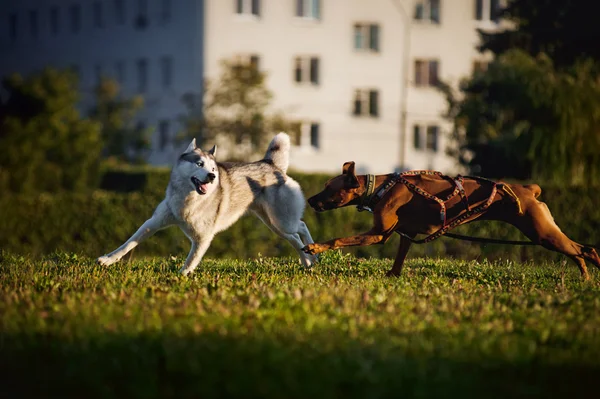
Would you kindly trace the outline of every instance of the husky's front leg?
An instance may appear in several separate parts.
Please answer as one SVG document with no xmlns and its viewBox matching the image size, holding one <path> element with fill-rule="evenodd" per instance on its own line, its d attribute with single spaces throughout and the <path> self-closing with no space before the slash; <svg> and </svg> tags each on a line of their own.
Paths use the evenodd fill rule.
<svg viewBox="0 0 600 399">
<path fill-rule="evenodd" d="M 163 201 L 157 207 L 152 217 L 145 222 L 124 244 L 114 251 L 97 259 L 97 263 L 106 266 L 110 265 L 118 261 L 126 254 L 134 248 L 141 242 L 156 233 L 157 231 L 174 224 L 175 220 L 165 201 Z"/>
<path fill-rule="evenodd" d="M 214 235 L 204 236 L 199 239 L 194 238 L 190 238 L 192 244 L 191 249 L 184 265 L 180 270 L 183 275 L 187 275 L 193 272 L 198 265 L 201 260 L 209 247 Z"/>
</svg>

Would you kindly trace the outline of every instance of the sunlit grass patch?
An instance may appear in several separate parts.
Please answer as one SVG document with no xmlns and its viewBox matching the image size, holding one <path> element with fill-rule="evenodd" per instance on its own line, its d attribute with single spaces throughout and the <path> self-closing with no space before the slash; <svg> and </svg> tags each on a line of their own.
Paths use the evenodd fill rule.
<svg viewBox="0 0 600 399">
<path fill-rule="evenodd" d="M 182 397 L 362 397 L 419 396 L 502 397 L 527 394 L 548 397 L 581 395 L 595 383 L 600 367 L 600 289 L 598 272 L 592 271 L 592 282 L 582 282 L 575 265 L 556 263 L 481 262 L 424 258 L 408 260 L 400 278 L 383 277 L 393 261 L 386 259 L 361 259 L 339 252 L 330 252 L 311 270 L 302 269 L 297 258 L 258 257 L 250 260 L 206 260 L 190 278 L 177 274 L 184 257 L 151 258 L 101 267 L 90 258 L 59 252 L 38 260 L 2 253 L 0 268 L 0 360 L 3 391 L 10 395 L 110 397 Z"/>
</svg>

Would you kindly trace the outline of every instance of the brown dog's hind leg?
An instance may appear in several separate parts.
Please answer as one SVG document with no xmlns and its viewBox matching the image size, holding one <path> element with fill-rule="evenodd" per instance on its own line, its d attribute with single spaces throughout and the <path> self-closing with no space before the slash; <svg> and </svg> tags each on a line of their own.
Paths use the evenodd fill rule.
<svg viewBox="0 0 600 399">
<path fill-rule="evenodd" d="M 406 256 L 412 243 L 409 239 L 405 237 L 401 237 L 400 242 L 398 248 L 397 254 L 392 267 L 385 275 L 389 277 L 396 276 L 400 276 Z"/>
<path fill-rule="evenodd" d="M 590 261 L 600 269 L 600 259 L 594 248 L 586 247 L 568 238 L 560 229 L 556 224 L 548 208 L 545 203 L 535 200 L 529 202 L 524 216 L 518 218 L 513 224 L 518 228 L 529 238 L 534 242 L 539 244 L 548 249 L 566 255 L 576 263 L 584 279 L 589 280 L 589 274 L 585 262 L 586 259 Z"/>
</svg>

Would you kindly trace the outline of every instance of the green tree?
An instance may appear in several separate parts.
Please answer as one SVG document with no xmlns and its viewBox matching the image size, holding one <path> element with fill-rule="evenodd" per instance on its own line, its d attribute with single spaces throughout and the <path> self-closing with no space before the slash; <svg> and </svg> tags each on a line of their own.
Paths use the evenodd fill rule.
<svg viewBox="0 0 600 399">
<path fill-rule="evenodd" d="M 131 98 L 121 98 L 120 93 L 120 87 L 115 80 L 103 77 L 95 90 L 95 104 L 90 111 L 90 118 L 100 123 L 102 127 L 101 132 L 102 140 L 104 144 L 103 153 L 104 157 L 113 157 L 120 161 L 133 162 L 142 162 L 144 153 L 150 146 L 149 131 L 135 124 L 135 117 L 144 104 L 143 97 L 135 96 Z"/>
<path fill-rule="evenodd" d="M 491 32 L 480 31 L 481 40 L 480 51 L 491 50 L 495 55 L 500 55 L 512 49 L 520 49 L 533 56 L 543 52 L 553 60 L 555 67 L 559 69 L 571 67 L 577 60 L 589 58 L 600 61 L 600 47 L 598 43 L 600 39 L 600 26 L 597 22 L 597 16 L 592 12 L 587 12 L 590 4 L 588 0 L 510 0 L 502 13 L 502 17 L 512 22 L 516 29 L 511 27 Z"/>
<path fill-rule="evenodd" d="M 183 100 L 189 112 L 184 116 L 185 134 L 186 141 L 189 137 L 196 137 L 202 142 L 215 142 L 218 138 L 225 139 L 231 144 L 229 158 L 247 158 L 250 154 L 264 150 L 265 141 L 269 140 L 272 134 L 281 130 L 288 131 L 292 125 L 281 113 L 270 112 L 269 107 L 272 98 L 272 94 L 265 84 L 266 74 L 258 69 L 253 63 L 242 64 L 226 60 L 221 62 L 222 72 L 218 80 L 205 82 L 202 106 L 195 95 L 189 94 L 185 95 Z"/>
<path fill-rule="evenodd" d="M 460 143 L 459 155 L 462 162 L 471 167 L 472 171 L 491 177 L 513 177 L 522 179 L 531 178 L 579 183 L 596 181 L 600 175 L 600 82 L 594 72 L 594 62 L 581 60 L 566 71 L 557 71 L 550 58 L 543 54 L 533 57 L 519 50 L 511 50 L 497 58 L 489 67 L 486 73 L 476 75 L 461 86 L 462 97 L 461 101 L 451 100 L 451 115 L 455 121 L 456 132 L 455 137 Z"/>
<path fill-rule="evenodd" d="M 496 56 L 487 70 L 473 75 L 460 84 L 458 96 L 447 84 L 442 87 L 448 99 L 449 115 L 455 122 L 455 138 L 459 143 L 457 154 L 462 163 L 468 166 L 472 172 L 492 177 L 532 178 L 574 183 L 588 183 L 597 181 L 600 176 L 599 138 L 600 116 L 600 89 L 598 57 L 600 53 L 595 42 L 581 36 L 581 31 L 598 36 L 600 26 L 580 28 L 581 8 L 576 8 L 582 1 L 566 1 L 544 0 L 536 2 L 513 0 L 502 14 L 514 24 L 512 28 L 492 33 L 481 32 L 482 40 L 480 51 L 492 51 Z"/>
<path fill-rule="evenodd" d="M 81 117 L 77 107 L 79 99 L 77 77 L 73 72 L 66 70 L 45 69 L 26 78 L 16 74 L 4 78 L 2 83 L 7 96 L 1 107 L 0 116 L 0 186 L 6 190 L 33 193 L 42 191 L 81 190 L 95 186 L 97 182 L 99 157 L 102 146 L 99 123 Z"/>
</svg>

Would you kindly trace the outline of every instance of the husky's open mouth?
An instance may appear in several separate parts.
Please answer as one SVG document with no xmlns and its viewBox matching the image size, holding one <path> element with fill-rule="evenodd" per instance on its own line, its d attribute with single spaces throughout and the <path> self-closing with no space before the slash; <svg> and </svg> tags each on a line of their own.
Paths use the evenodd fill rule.
<svg viewBox="0 0 600 399">
<path fill-rule="evenodd" d="M 198 178 L 194 177 L 191 177 L 191 180 L 198 194 L 202 195 L 206 194 L 207 190 L 208 182 L 201 182 Z"/>
</svg>

